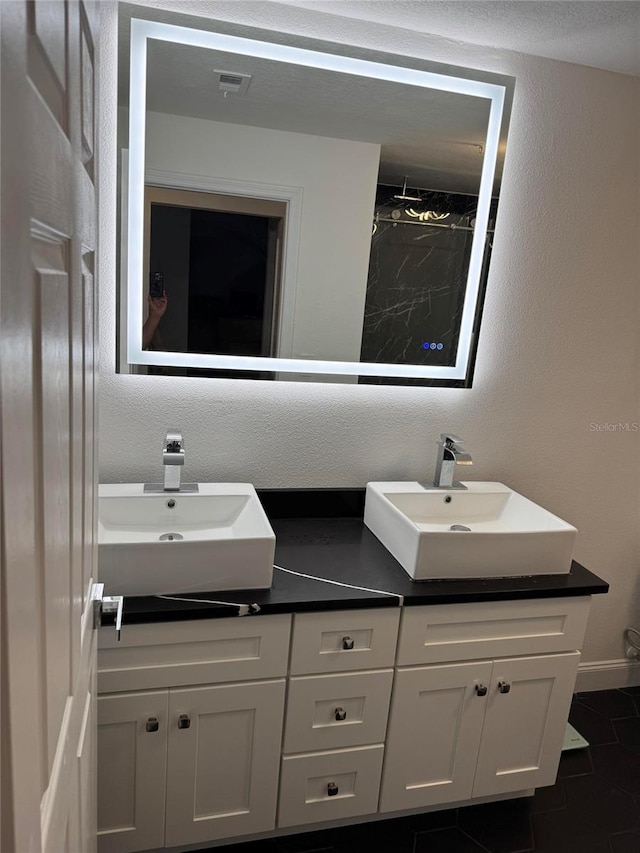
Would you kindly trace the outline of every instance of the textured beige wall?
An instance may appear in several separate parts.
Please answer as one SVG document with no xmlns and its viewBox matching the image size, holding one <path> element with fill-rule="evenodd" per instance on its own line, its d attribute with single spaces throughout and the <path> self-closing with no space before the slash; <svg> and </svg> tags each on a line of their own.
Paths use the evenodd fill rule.
<svg viewBox="0 0 640 853">
<path fill-rule="evenodd" d="M 589 68 L 458 43 L 383 26 L 269 3 L 205 3 L 193 6 L 216 17 L 515 75 L 517 82 L 502 195 L 473 390 L 425 389 L 118 376 L 114 374 L 115 298 L 115 109 L 113 9 L 105 6 L 106 31 L 102 125 L 101 410 L 101 480 L 113 482 L 158 479 L 161 441 L 168 426 L 181 427 L 187 442 L 186 474 L 190 480 L 249 480 L 257 486 L 361 486 L 368 480 L 427 478 L 433 473 L 436 437 L 445 428 L 463 436 L 475 459 L 474 478 L 501 480 L 579 527 L 576 558 L 611 582 L 611 594 L 595 599 L 584 656 L 586 661 L 618 661 L 624 657 L 622 630 L 628 624 L 640 625 L 638 432 L 596 431 L 592 425 L 640 422 L 638 398 L 639 160 L 639 80 Z"/>
</svg>

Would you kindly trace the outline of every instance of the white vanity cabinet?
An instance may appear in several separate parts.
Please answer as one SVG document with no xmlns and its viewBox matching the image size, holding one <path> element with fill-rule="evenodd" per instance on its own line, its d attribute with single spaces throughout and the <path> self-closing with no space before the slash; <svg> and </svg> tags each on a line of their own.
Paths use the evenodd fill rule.
<svg viewBox="0 0 640 853">
<path fill-rule="evenodd" d="M 119 644 L 112 628 L 102 629 L 99 653 L 99 853 L 126 853 L 285 833 L 291 828 L 458 805 L 528 793 L 555 780 L 591 598 L 575 597 L 326 611 L 125 626 Z"/>
<path fill-rule="evenodd" d="M 387 742 L 385 768 L 380 806 L 381 812 L 392 812 L 527 791 L 536 787 L 554 784 L 578 665 L 590 598 L 578 598 L 407 608 L 400 629 L 396 678 Z"/>
<path fill-rule="evenodd" d="M 130 626 L 123 631 L 121 643 L 117 643 L 112 629 L 102 629 L 99 655 L 98 746 L 98 820 L 100 853 L 118 853 L 189 844 L 267 831 L 274 828 L 276 808 L 291 616 L 269 616 Z"/>
</svg>

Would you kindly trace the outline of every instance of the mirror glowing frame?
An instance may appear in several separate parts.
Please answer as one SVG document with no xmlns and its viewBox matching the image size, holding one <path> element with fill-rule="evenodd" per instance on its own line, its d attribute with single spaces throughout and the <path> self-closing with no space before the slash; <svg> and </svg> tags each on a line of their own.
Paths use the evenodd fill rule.
<svg viewBox="0 0 640 853">
<path fill-rule="evenodd" d="M 127 313 L 127 360 L 129 364 L 248 371 L 273 371 L 289 373 L 382 377 L 409 379 L 465 380 L 471 353 L 473 328 L 480 289 L 483 258 L 505 97 L 504 86 L 266 42 L 133 18 L 131 23 L 128 204 Z M 491 103 L 472 246 L 455 365 L 441 366 L 332 361 L 152 351 L 142 350 L 143 304 L 143 214 L 144 204 L 147 39 L 153 39 L 218 50 L 294 64 L 483 98 Z"/>
</svg>

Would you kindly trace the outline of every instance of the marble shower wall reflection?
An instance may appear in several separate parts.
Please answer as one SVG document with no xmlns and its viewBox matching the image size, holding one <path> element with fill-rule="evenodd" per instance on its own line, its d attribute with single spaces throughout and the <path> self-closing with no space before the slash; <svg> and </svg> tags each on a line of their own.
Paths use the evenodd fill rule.
<svg viewBox="0 0 640 853">
<path fill-rule="evenodd" d="M 428 364 L 447 366 L 454 365 L 467 277 L 477 202 L 477 197 L 379 185 L 377 195 L 365 307 L 361 360 L 371 362 Z M 492 206 L 483 267 L 482 291 L 484 290 L 497 203 L 496 199 Z"/>
</svg>

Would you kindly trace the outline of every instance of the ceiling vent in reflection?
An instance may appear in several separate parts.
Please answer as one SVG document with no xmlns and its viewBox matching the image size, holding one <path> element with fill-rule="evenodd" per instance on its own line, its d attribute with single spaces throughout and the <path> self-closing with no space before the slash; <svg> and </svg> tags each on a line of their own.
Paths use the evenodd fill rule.
<svg viewBox="0 0 640 853">
<path fill-rule="evenodd" d="M 223 92 L 225 97 L 230 93 L 243 95 L 247 92 L 253 75 L 215 69 L 214 74 L 218 89 Z"/>
</svg>

